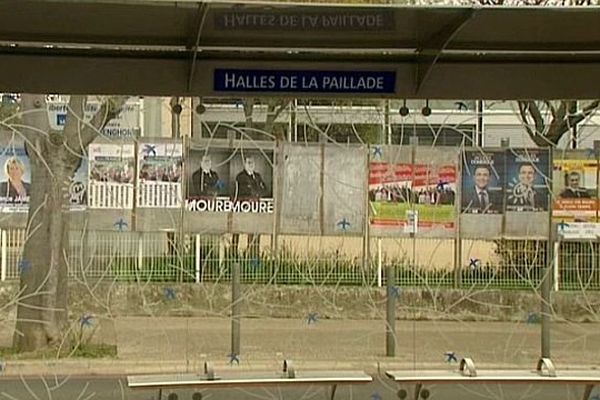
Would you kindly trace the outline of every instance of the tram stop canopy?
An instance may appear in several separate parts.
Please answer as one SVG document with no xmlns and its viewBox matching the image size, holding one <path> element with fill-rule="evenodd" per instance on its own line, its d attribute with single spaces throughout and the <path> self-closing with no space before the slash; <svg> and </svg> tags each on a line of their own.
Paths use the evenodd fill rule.
<svg viewBox="0 0 600 400">
<path fill-rule="evenodd" d="M 128 1 L 6 0 L 0 3 L 0 86 L 4 92 L 209 96 L 227 95 L 312 96 L 353 96 L 415 98 L 547 99 L 558 98 L 600 98 L 600 11 L 597 7 L 558 8 L 538 7 L 424 7 L 235 2 Z"/>
</svg>

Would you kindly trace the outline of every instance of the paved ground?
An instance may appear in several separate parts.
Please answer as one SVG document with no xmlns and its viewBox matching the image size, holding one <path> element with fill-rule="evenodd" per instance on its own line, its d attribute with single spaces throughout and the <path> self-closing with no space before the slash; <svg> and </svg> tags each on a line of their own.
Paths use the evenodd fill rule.
<svg viewBox="0 0 600 400">
<path fill-rule="evenodd" d="M 9 378 L 0 378 L 0 399 L 17 400 L 42 399 L 53 400 L 142 400 L 157 399 L 157 393 L 153 391 L 132 391 L 127 388 L 125 376 L 113 377 L 67 377 L 46 376 L 23 379 Z M 551 385 L 496 385 L 483 384 L 467 386 L 461 385 L 446 386 L 436 385 L 428 386 L 431 400 L 484 400 L 517 400 L 521 399 L 534 400 L 578 400 L 582 398 L 583 388 L 579 386 Z M 247 389 L 219 389 L 203 391 L 202 398 L 211 400 L 282 399 L 306 400 L 313 399 L 324 400 L 328 394 L 328 388 L 312 386 L 291 388 L 271 387 Z M 340 386 L 336 393 L 336 399 L 341 400 L 353 399 L 372 400 L 390 400 L 399 398 L 397 394 L 400 387 L 384 377 L 375 376 L 372 384 L 353 386 Z M 174 392 L 164 391 L 162 400 L 172 393 L 177 393 L 179 400 L 192 400 L 193 390 L 178 390 Z M 597 388 L 592 394 L 592 399 L 598 392 Z"/>
<path fill-rule="evenodd" d="M 299 367 L 358 368 L 374 373 L 383 368 L 455 368 L 454 363 L 447 363 L 445 352 L 455 352 L 458 359 L 464 356 L 472 357 L 479 367 L 491 366 L 531 368 L 539 355 L 540 341 L 540 325 L 522 323 L 398 321 L 396 358 L 385 358 L 385 327 L 382 321 L 364 320 L 322 320 L 309 324 L 304 320 L 274 319 L 243 319 L 240 368 L 277 370 L 284 358 L 293 359 Z M 193 371 L 200 368 L 205 360 L 212 360 L 217 367 L 229 367 L 230 340 L 230 323 L 229 319 L 170 317 L 161 318 L 124 317 L 114 320 L 93 320 L 99 326 L 92 341 L 116 344 L 118 351 L 118 360 L 62 360 L 8 361 L 4 375 L 27 373 L 121 373 L 155 371 Z M 596 366 L 600 357 L 600 324 L 554 324 L 552 332 L 553 358 L 558 368 Z M 0 346 L 9 346 L 12 335 L 12 326 L 0 326 Z"/>
</svg>

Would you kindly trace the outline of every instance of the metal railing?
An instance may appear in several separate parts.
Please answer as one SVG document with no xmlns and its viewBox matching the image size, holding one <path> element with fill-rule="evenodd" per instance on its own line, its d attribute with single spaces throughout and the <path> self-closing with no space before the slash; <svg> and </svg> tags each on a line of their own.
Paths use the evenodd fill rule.
<svg viewBox="0 0 600 400">
<path fill-rule="evenodd" d="M 385 269 L 391 264 L 396 272 L 396 285 L 400 287 L 431 287 L 525 289 L 538 288 L 546 268 L 547 241 L 537 240 L 460 241 L 460 256 L 454 240 L 426 239 L 391 239 L 384 245 L 374 240 L 370 247 L 369 257 L 347 253 L 354 250 L 354 242 L 336 249 L 310 250 L 286 243 L 273 250 L 266 241 L 247 244 L 243 239 L 235 248 L 232 235 L 213 235 L 167 232 L 72 231 L 67 257 L 71 278 L 114 280 L 121 282 L 223 282 L 231 280 L 231 265 L 239 262 L 242 283 L 270 284 L 382 286 L 386 284 Z M 598 242 L 561 242 L 556 243 L 557 253 L 550 271 L 555 277 L 555 290 L 600 290 L 600 250 Z M 24 229 L 0 230 L 0 263 L 2 280 L 18 280 L 26 234 Z"/>
</svg>

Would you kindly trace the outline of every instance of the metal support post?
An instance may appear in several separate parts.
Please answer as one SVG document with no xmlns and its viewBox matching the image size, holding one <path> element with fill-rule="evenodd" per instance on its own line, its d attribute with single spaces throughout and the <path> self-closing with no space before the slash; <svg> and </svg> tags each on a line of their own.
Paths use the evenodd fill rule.
<svg viewBox="0 0 600 400">
<path fill-rule="evenodd" d="M 237 261 L 232 264 L 231 278 L 232 280 L 232 320 L 231 353 L 232 357 L 240 355 L 240 327 L 241 312 L 240 308 L 241 288 L 240 265 Z"/>
<path fill-rule="evenodd" d="M 387 298 L 386 307 L 386 357 L 394 357 L 395 355 L 396 334 L 395 319 L 396 296 L 395 279 L 395 269 L 391 262 L 386 269 L 387 286 L 386 287 Z"/>
</svg>

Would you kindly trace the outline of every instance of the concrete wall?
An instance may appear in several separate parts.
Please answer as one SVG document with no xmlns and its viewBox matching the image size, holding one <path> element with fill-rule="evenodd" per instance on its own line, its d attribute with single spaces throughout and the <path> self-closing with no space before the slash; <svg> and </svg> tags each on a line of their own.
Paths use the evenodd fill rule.
<svg viewBox="0 0 600 400">
<path fill-rule="evenodd" d="M 151 316 L 229 316 L 231 293 L 229 284 L 195 284 L 169 285 L 177 295 L 175 300 L 165 299 L 165 284 L 134 285 L 105 283 L 94 287 L 94 297 L 86 287 L 75 285 L 70 286 L 71 313 L 75 315 L 90 314 L 120 316 L 146 315 Z M 385 315 L 385 288 L 308 286 L 244 285 L 242 292 L 243 297 L 242 312 L 245 317 L 306 318 L 309 312 L 318 311 L 320 319 L 367 319 L 382 320 Z M 525 321 L 529 314 L 539 313 L 540 303 L 539 295 L 532 291 L 471 290 L 427 289 L 403 289 L 400 293 L 396 313 L 398 319 L 470 321 Z M 577 322 L 598 322 L 600 293 L 559 292 L 553 294 L 553 319 L 558 321 L 565 320 Z M 2 283 L 0 287 L 0 304 L 5 304 L 17 293 L 17 284 Z"/>
</svg>

